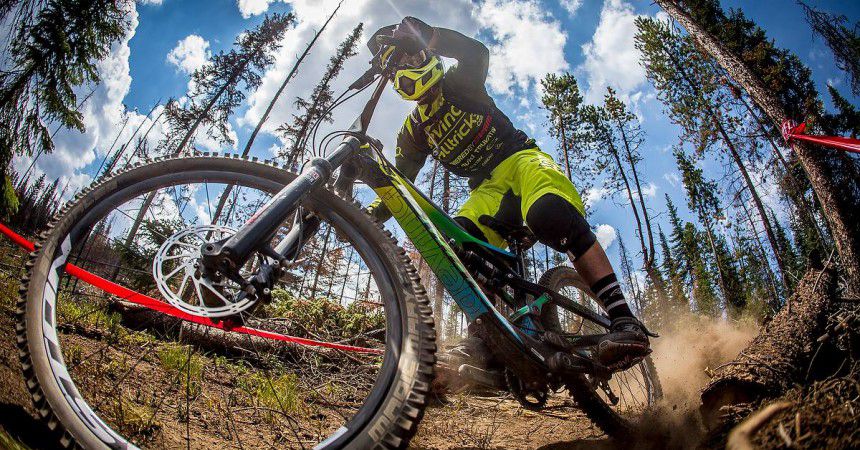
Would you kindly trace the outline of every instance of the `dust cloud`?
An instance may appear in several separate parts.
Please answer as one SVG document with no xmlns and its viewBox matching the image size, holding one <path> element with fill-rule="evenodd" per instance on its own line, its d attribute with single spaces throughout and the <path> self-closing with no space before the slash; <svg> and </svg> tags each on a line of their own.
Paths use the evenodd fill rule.
<svg viewBox="0 0 860 450">
<path fill-rule="evenodd" d="M 698 444 L 704 433 L 698 410 L 700 403 L 700 392 L 709 380 L 706 369 L 712 369 L 735 358 L 758 332 L 758 325 L 745 322 L 730 322 L 720 319 L 713 319 L 684 314 L 671 322 L 672 326 L 661 330 L 661 337 L 652 340 L 653 352 L 652 356 L 662 386 L 663 398 L 641 421 L 640 428 L 645 439 L 637 439 L 642 448 L 693 448 Z"/>
</svg>

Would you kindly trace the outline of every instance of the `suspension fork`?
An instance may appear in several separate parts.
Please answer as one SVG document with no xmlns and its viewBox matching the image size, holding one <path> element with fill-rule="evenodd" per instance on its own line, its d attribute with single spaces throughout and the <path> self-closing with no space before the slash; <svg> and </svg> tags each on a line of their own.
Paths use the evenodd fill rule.
<svg viewBox="0 0 860 450">
<path fill-rule="evenodd" d="M 349 136 L 343 140 L 333 152 L 324 158 L 315 158 L 306 164 L 298 177 L 287 185 L 258 210 L 236 233 L 224 241 L 208 243 L 201 248 L 203 266 L 211 271 L 221 271 L 225 273 L 233 273 L 240 267 L 256 252 L 267 247 L 286 218 L 297 209 L 303 200 L 314 191 L 325 185 L 331 178 L 333 172 L 358 151 L 362 141 L 356 136 Z M 297 244 L 290 245 L 291 241 L 299 241 L 304 233 L 290 233 L 285 241 L 276 249 L 284 259 L 290 257 L 289 253 L 295 253 Z M 313 220 L 303 217 L 298 220 L 311 220 L 313 226 Z"/>
</svg>

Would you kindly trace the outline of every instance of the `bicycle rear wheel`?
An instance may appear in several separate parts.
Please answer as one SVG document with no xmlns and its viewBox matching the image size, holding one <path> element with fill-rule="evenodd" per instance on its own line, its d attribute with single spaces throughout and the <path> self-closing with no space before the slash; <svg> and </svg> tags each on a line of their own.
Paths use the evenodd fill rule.
<svg viewBox="0 0 860 450">
<path fill-rule="evenodd" d="M 570 392 L 582 410 L 608 435 L 619 438 L 629 437 L 634 427 L 633 421 L 650 408 L 662 397 L 662 391 L 655 367 L 650 357 L 646 357 L 643 361 L 627 370 L 615 373 L 608 383 L 599 383 L 590 377 L 583 375 L 572 380 L 567 384 Z M 541 277 L 540 284 L 556 291 L 568 298 L 596 312 L 602 311 L 594 295 L 573 267 L 559 266 L 548 271 Z M 571 312 L 559 304 L 542 317 L 545 327 L 550 331 L 584 335 L 607 333 L 606 329 Z"/>
<path fill-rule="evenodd" d="M 56 434 L 62 447 L 251 448 L 276 445 L 291 448 L 402 448 L 408 443 L 422 415 L 434 363 L 435 335 L 429 306 L 411 262 L 386 233 L 351 202 L 322 189 L 307 197 L 301 208 L 321 219 L 321 227 L 294 262 L 293 276 L 280 285 L 271 304 L 254 307 L 240 301 L 230 281 L 207 285 L 192 266 L 201 245 L 231 234 L 271 196 L 296 176 L 276 167 L 246 160 L 204 155 L 159 161 L 130 169 L 85 191 L 64 208 L 31 257 L 19 307 L 18 333 L 24 374 L 38 412 Z M 212 224 L 213 204 L 228 185 L 232 186 L 229 212 Z M 221 319 L 240 316 L 245 327 L 224 326 Z M 250 274 L 264 257 L 258 256 L 243 269 Z M 140 210 L 146 211 L 136 233 L 130 233 Z M 293 222 L 287 221 L 278 234 L 283 237 Z"/>
</svg>

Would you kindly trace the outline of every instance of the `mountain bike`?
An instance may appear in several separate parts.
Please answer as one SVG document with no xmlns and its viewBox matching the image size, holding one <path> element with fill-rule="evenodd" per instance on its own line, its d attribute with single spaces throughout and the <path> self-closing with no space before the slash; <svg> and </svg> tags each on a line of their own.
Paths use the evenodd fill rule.
<svg viewBox="0 0 860 450">
<path fill-rule="evenodd" d="M 37 410 L 64 448 L 197 447 L 404 448 L 415 433 L 428 400 L 437 349 L 432 310 L 410 256 L 352 199 L 356 179 L 364 183 L 381 198 L 424 261 L 502 365 L 507 388 L 526 408 L 541 409 L 552 391 L 567 390 L 579 408 L 609 435 L 623 437 L 631 431 L 631 420 L 661 397 L 660 385 L 650 357 L 626 368 L 609 368 L 596 361 L 594 346 L 611 324 L 575 271 L 565 265 L 548 270 L 537 283 L 528 278 L 524 255 L 533 238 L 521 224 L 507 224 L 487 216 L 480 218 L 510 242 L 508 251 L 471 236 L 397 171 L 384 155 L 381 143 L 366 132 L 389 77 L 388 68 L 373 64 L 329 109 L 372 87 L 372 94 L 351 128 L 322 138 L 320 156 L 306 162 L 299 174 L 259 160 L 203 153 L 160 159 L 131 167 L 84 190 L 65 206 L 41 238 L 28 264 L 18 309 L 18 342 L 26 383 Z M 211 193 L 229 195 L 227 213 L 214 218 Z M 134 219 L 146 207 L 142 224 Z"/>
</svg>

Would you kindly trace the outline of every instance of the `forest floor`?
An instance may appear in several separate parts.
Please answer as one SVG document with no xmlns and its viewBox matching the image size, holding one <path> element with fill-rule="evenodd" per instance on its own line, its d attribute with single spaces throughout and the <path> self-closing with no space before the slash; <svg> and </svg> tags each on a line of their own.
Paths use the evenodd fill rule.
<svg viewBox="0 0 860 450">
<path fill-rule="evenodd" d="M 548 407 L 538 412 L 525 410 L 510 396 L 499 393 L 485 396 L 458 394 L 436 400 L 427 410 L 410 448 L 421 449 L 606 449 L 624 448 L 605 436 L 572 402 L 566 395 L 559 394 L 551 397 Z M 683 327 L 683 331 L 656 340 L 654 358 L 665 394 L 658 413 L 653 412 L 648 418 L 655 428 L 671 431 L 669 441 L 642 440 L 637 448 L 688 448 L 696 445 L 700 432 L 689 419 L 697 411 L 699 390 L 707 382 L 706 369 L 732 359 L 754 334 L 753 328 L 743 330 L 724 324 L 700 321 Z M 17 273 L 16 266 L 21 260 L 21 254 L 0 243 L 0 321 L 0 448 L 41 450 L 56 448 L 55 442 L 46 440 L 50 434 L 36 416 L 22 376 L 16 347 L 14 311 L 19 280 L 9 274 Z"/>
</svg>

